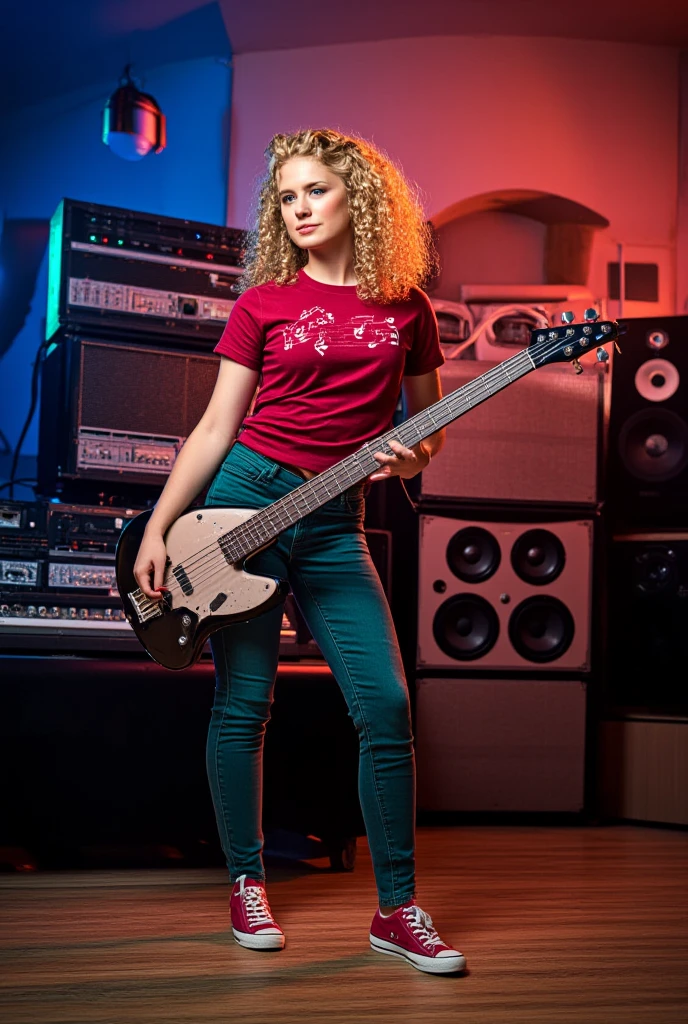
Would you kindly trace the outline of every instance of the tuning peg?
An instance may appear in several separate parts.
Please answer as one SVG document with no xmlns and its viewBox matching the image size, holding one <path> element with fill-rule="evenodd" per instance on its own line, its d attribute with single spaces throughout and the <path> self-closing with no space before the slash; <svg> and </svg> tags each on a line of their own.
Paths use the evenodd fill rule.
<svg viewBox="0 0 688 1024">
<path fill-rule="evenodd" d="M 599 318 L 599 314 L 597 310 L 593 308 L 589 308 L 584 311 L 584 318 L 586 321 L 593 322 Z"/>
<path fill-rule="evenodd" d="M 598 362 L 607 362 L 609 359 L 609 354 L 605 348 L 599 347 L 596 352 Z"/>
<path fill-rule="evenodd" d="M 580 363 L 578 359 L 573 359 L 572 364 L 574 367 L 576 373 L 579 374 L 583 373 L 583 367 Z"/>
<path fill-rule="evenodd" d="M 573 322 L 575 318 L 575 315 L 573 311 L 566 311 L 561 313 L 561 322 L 564 324 L 569 324 Z"/>
</svg>

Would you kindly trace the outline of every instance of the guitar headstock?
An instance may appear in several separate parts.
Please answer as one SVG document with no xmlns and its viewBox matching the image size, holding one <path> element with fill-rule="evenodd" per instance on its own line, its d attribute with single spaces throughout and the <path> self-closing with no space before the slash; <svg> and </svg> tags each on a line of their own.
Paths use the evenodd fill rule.
<svg viewBox="0 0 688 1024">
<path fill-rule="evenodd" d="M 578 374 L 584 371 L 578 359 L 597 345 L 597 360 L 605 363 L 609 358 L 609 352 L 603 347 L 612 341 L 620 352 L 617 340 L 622 330 L 616 321 L 599 321 L 597 311 L 593 309 L 586 309 L 583 323 L 574 323 L 574 313 L 566 312 L 561 314 L 562 326 L 533 330 L 527 350 L 536 368 L 552 363 L 561 362 L 572 362 Z"/>
</svg>

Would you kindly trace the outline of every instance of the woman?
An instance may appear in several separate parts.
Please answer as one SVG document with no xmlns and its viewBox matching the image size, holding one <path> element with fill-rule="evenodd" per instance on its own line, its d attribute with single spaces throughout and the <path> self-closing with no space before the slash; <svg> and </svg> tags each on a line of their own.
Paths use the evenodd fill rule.
<svg viewBox="0 0 688 1024">
<path fill-rule="evenodd" d="M 161 599 L 167 528 L 211 480 L 206 503 L 258 509 L 271 503 L 389 429 L 402 381 L 410 415 L 440 399 L 438 368 L 443 361 L 430 301 L 417 286 L 428 270 L 428 245 L 421 210 L 399 171 L 369 143 L 331 130 L 306 130 L 274 137 L 267 151 L 268 171 L 260 193 L 258 225 L 248 256 L 240 294 L 216 350 L 222 357 L 216 386 L 204 416 L 185 443 L 147 527 L 133 573 L 147 597 Z M 289 580 L 295 598 L 343 692 L 360 738 L 359 791 L 380 901 L 369 934 L 374 950 L 403 957 L 422 971 L 440 974 L 464 969 L 464 957 L 440 940 L 429 916 L 414 903 L 414 765 L 408 695 L 390 612 L 367 549 L 363 527 L 364 487 L 358 484 L 299 521 L 250 561 L 252 571 Z M 261 765 L 263 737 L 276 676 L 282 610 L 278 607 L 252 620 L 222 629 L 211 638 L 217 681 L 208 742 L 208 772 L 218 826 L 233 885 L 230 902 L 233 933 L 239 944 L 257 949 L 282 949 L 285 939 L 268 906 L 261 852 Z M 380 467 L 368 480 L 415 476 L 444 443 L 441 430 L 410 450 L 396 441 L 374 456 Z"/>
</svg>

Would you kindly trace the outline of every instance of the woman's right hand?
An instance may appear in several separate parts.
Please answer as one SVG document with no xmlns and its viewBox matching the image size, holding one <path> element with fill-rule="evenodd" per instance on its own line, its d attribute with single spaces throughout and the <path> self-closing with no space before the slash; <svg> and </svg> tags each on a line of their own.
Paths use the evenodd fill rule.
<svg viewBox="0 0 688 1024">
<path fill-rule="evenodd" d="M 149 532 L 148 527 L 144 533 L 133 570 L 134 577 L 145 596 L 152 600 L 161 600 L 163 596 L 162 586 L 167 558 L 166 548 L 163 535 L 155 531 Z"/>
</svg>

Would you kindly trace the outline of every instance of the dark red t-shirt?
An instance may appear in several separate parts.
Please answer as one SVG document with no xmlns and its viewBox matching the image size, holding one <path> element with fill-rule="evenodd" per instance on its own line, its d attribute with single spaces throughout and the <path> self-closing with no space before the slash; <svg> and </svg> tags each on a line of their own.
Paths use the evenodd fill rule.
<svg viewBox="0 0 688 1024">
<path fill-rule="evenodd" d="M 246 418 L 239 436 L 242 444 L 276 460 L 320 473 L 389 428 L 397 402 L 403 375 L 422 375 L 444 363 L 434 311 L 425 293 L 415 287 L 407 301 L 386 305 L 364 303 L 358 298 L 355 287 L 317 283 L 300 270 L 296 284 L 280 286 L 270 283 L 250 288 L 239 297 L 215 351 L 247 367 L 261 371 L 260 387 L 252 415 Z"/>
</svg>

